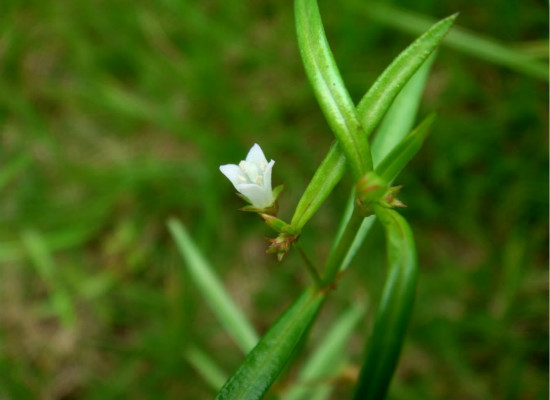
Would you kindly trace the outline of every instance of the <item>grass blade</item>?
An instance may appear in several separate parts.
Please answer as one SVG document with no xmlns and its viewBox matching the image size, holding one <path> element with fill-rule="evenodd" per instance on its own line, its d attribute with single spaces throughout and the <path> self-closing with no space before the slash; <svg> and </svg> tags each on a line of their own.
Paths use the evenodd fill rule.
<svg viewBox="0 0 550 400">
<path fill-rule="evenodd" d="M 545 81 L 549 81 L 549 73 L 548 64 L 533 59 L 531 55 L 504 45 L 492 39 L 485 38 L 476 33 L 470 32 L 460 27 L 456 27 L 442 43 L 446 46 L 485 61 L 512 69 L 516 71 Z M 435 21 L 431 18 L 419 15 L 386 3 L 374 2 L 369 2 L 367 6 L 360 8 L 364 12 L 377 21 L 405 32 L 416 35 L 422 32 Z"/>
<path fill-rule="evenodd" d="M 313 385 L 311 384 L 333 376 L 338 372 L 338 368 L 344 364 L 345 347 L 355 327 L 364 314 L 364 308 L 357 306 L 353 306 L 341 316 L 340 316 L 326 336 L 316 352 L 306 363 L 299 374 L 297 386 L 294 386 L 284 398 L 284 400 L 320 400 L 328 397 L 332 388 L 328 385 Z"/>
<path fill-rule="evenodd" d="M 417 259 L 413 236 L 409 226 L 405 219 L 392 209 L 375 206 L 376 215 L 383 224 L 386 234 L 388 271 L 378 311 L 376 315 L 372 333 L 368 341 L 366 357 L 361 372 L 354 400 L 377 400 L 385 398 L 390 383 L 396 366 L 412 310 L 417 277 Z"/>
<path fill-rule="evenodd" d="M 362 130 L 355 106 L 344 84 L 326 38 L 318 7 L 317 0 L 295 0 L 295 7 L 296 23 L 298 42 L 300 52 L 306 73 L 319 103 L 331 128 L 335 135 L 347 159 L 353 175 L 357 181 L 366 171 L 372 170 L 372 161 L 369 147 Z"/>
<path fill-rule="evenodd" d="M 217 395 L 216 400 L 256 400 L 261 398 L 277 378 L 291 357 L 317 315 L 326 296 L 326 292 L 320 292 L 309 288 L 302 294 L 268 331 L 261 339 L 257 346 L 250 352 L 234 375 L 230 378 Z"/>
<path fill-rule="evenodd" d="M 212 311 L 226 330 L 245 354 L 255 346 L 258 341 L 258 336 L 249 321 L 230 297 L 219 280 L 190 237 L 183 225 L 175 219 L 168 220 L 168 227 L 176 243 L 181 254 L 185 260 L 191 277 L 201 292 Z"/>
</svg>

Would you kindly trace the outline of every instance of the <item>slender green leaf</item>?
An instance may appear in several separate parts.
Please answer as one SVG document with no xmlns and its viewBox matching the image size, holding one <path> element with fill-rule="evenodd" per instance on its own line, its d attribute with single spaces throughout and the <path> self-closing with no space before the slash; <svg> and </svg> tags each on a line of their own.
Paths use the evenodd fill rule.
<svg viewBox="0 0 550 400">
<path fill-rule="evenodd" d="M 198 348 L 193 346 L 188 349 L 185 353 L 185 357 L 189 363 L 193 366 L 202 377 L 215 391 L 219 390 L 227 379 L 227 375 L 216 362 L 208 355 Z"/>
<path fill-rule="evenodd" d="M 311 287 L 302 294 L 268 331 L 261 339 L 257 346 L 251 351 L 234 375 L 228 380 L 217 395 L 216 400 L 256 400 L 261 398 L 274 382 L 290 359 L 305 335 L 320 309 L 326 296 L 326 292 L 316 291 Z"/>
<path fill-rule="evenodd" d="M 435 114 L 431 114 L 425 119 L 387 155 L 377 168 L 376 173 L 387 182 L 390 183 L 394 180 L 406 165 L 416 154 L 420 149 L 431 128 L 436 116 Z"/>
<path fill-rule="evenodd" d="M 317 211 L 344 175 L 346 164 L 346 160 L 335 142 L 332 146 L 329 152 L 316 171 L 313 177 L 299 201 L 291 221 L 291 225 L 296 231 L 300 232 L 305 225 Z"/>
<path fill-rule="evenodd" d="M 379 307 L 376 315 L 372 333 L 367 343 L 367 351 L 354 400 L 377 400 L 384 399 L 395 370 L 412 311 L 418 270 L 416 253 L 413 236 L 409 226 L 405 219 L 393 210 L 374 205 L 375 213 L 384 226 L 386 234 L 388 271 Z"/>
<path fill-rule="evenodd" d="M 436 48 L 451 28 L 457 16 L 457 13 L 438 22 L 434 25 L 401 53 L 394 60 L 377 79 L 362 99 L 357 107 L 358 112 L 367 135 L 371 134 L 385 114 L 388 109 L 405 84 L 415 73 L 429 56 Z"/>
<path fill-rule="evenodd" d="M 426 83 L 437 52 L 434 52 L 423 64 L 404 87 L 394 101 L 381 122 L 376 132 L 372 142 L 372 153 L 375 169 L 379 164 L 408 133 L 413 129 Z"/>
<path fill-rule="evenodd" d="M 369 147 L 362 130 L 355 106 L 344 85 L 326 38 L 316 0 L 295 0 L 295 8 L 297 35 L 300 52 L 306 73 L 319 103 L 332 130 L 337 138 L 343 152 L 346 156 L 353 175 L 357 181 L 366 172 L 372 169 L 372 161 Z"/>
<path fill-rule="evenodd" d="M 442 43 L 444 45 L 472 56 L 491 63 L 507 67 L 516 71 L 545 81 L 549 80 L 549 69 L 548 64 L 536 60 L 529 54 L 502 44 L 490 38 L 485 38 L 478 34 L 457 26 Z M 393 27 L 404 32 L 416 35 L 422 32 L 435 21 L 431 18 L 416 14 L 387 3 L 377 2 L 370 2 L 366 5 L 361 3 L 361 10 L 377 21 Z"/>
<path fill-rule="evenodd" d="M 443 38 L 450 28 L 456 16 L 451 16 L 437 23 L 400 54 L 384 72 L 367 93 L 360 104 L 363 111 L 360 115 L 363 125 L 363 129 L 369 134 L 392 104 L 392 102 L 402 89 L 435 49 Z M 317 170 L 301 198 L 294 213 L 291 224 L 299 233 L 310 218 L 314 215 L 344 174 L 346 165 L 345 157 L 337 143 L 331 147 L 329 152 Z M 417 79 L 422 82 L 415 82 L 413 87 L 421 87 L 424 80 L 421 75 Z M 368 107 L 373 107 L 376 111 L 375 118 L 371 120 L 372 113 Z M 384 84 L 389 85 L 385 89 Z M 409 90 L 414 93 L 417 91 Z"/>
<path fill-rule="evenodd" d="M 353 330 L 364 314 L 364 307 L 355 306 L 347 310 L 343 315 L 339 317 L 323 340 L 319 347 L 313 355 L 305 364 L 298 377 L 298 381 L 284 398 L 284 400 L 319 400 L 326 399 L 329 395 L 333 387 L 329 384 L 325 384 L 319 385 L 319 382 L 335 376 L 338 372 L 339 367 L 343 366 L 345 362 L 345 349 Z"/>
<path fill-rule="evenodd" d="M 207 303 L 220 322 L 242 350 L 246 353 L 252 349 L 258 341 L 258 336 L 250 323 L 228 294 L 208 263 L 204 258 L 181 223 L 173 218 L 168 221 L 168 226 L 181 254 L 185 260 L 191 277 L 203 295 Z"/>
</svg>

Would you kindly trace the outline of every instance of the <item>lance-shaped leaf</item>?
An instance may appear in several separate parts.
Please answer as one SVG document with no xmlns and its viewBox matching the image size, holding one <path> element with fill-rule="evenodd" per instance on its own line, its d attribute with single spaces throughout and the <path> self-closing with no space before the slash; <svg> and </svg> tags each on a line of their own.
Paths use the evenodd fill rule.
<svg viewBox="0 0 550 400">
<path fill-rule="evenodd" d="M 246 353 L 252 349 L 258 341 L 258 337 L 254 329 L 243 313 L 233 301 L 224 288 L 222 284 L 191 238 L 182 224 L 175 219 L 171 219 L 168 223 L 169 229 L 176 243 L 181 254 L 185 260 L 191 277 L 203 295 L 207 304 L 231 337 L 235 340 L 236 344 Z"/>
<path fill-rule="evenodd" d="M 398 175 L 406 165 L 420 149 L 431 128 L 436 116 L 435 114 L 431 114 L 425 119 L 387 155 L 376 169 L 376 173 L 386 182 L 391 183 Z"/>
<path fill-rule="evenodd" d="M 361 370 L 360 377 L 355 396 L 355 400 L 377 400 L 385 398 L 390 383 L 395 370 L 409 321 L 411 316 L 417 277 L 417 259 L 413 236 L 409 226 L 405 219 L 392 209 L 375 206 L 376 215 L 383 224 L 386 234 L 388 271 L 382 295 L 376 315 L 372 333 L 367 343 L 366 358 Z"/>
<path fill-rule="evenodd" d="M 444 37 L 455 21 L 457 13 L 438 22 L 403 51 L 377 79 L 362 99 L 357 107 L 358 112 L 366 133 L 368 136 L 374 130 L 404 85 L 415 73 L 434 50 Z"/>
<path fill-rule="evenodd" d="M 355 106 L 346 89 L 327 41 L 316 0 L 295 0 L 295 12 L 297 35 L 300 52 L 306 73 L 319 103 L 331 128 L 332 129 L 347 160 L 353 175 L 357 180 L 364 173 L 372 169 L 372 163 L 369 146 L 361 127 Z"/>
<path fill-rule="evenodd" d="M 384 115 L 398 94 L 428 57 L 436 48 L 451 27 L 457 15 L 453 15 L 439 22 L 433 26 L 423 35 L 415 41 L 395 59 L 368 91 L 360 104 L 362 112 L 359 114 L 366 134 L 370 133 Z M 296 208 L 291 224 L 297 231 L 301 231 L 303 227 L 316 212 L 342 177 L 345 171 L 345 157 L 339 146 L 335 144 L 331 148 L 329 152 L 315 173 L 299 202 Z M 373 107 L 376 112 L 374 114 L 368 107 Z"/>
<path fill-rule="evenodd" d="M 300 232 L 305 225 L 317 211 L 332 191 L 334 187 L 342 178 L 346 167 L 346 160 L 340 150 L 338 144 L 334 143 L 329 152 L 316 171 L 313 177 L 299 201 L 291 221 L 291 225 L 296 231 Z"/>
<path fill-rule="evenodd" d="M 360 320 L 364 313 L 363 307 L 353 306 L 342 315 L 334 323 L 314 354 L 307 360 L 298 376 L 298 381 L 283 399 L 286 400 L 321 400 L 329 397 L 332 387 L 331 383 L 318 385 L 320 382 L 325 381 L 335 377 L 339 370 L 345 363 L 345 349 L 347 345 L 355 327 Z"/>
<path fill-rule="evenodd" d="M 395 99 L 377 128 L 371 147 L 374 167 L 376 168 L 380 163 L 402 140 L 414 127 L 425 86 L 434 61 L 437 54 L 436 50 L 423 64 L 407 83 Z"/>
<path fill-rule="evenodd" d="M 217 395 L 216 400 L 256 400 L 261 398 L 274 382 L 293 355 L 319 311 L 326 296 L 326 292 L 317 291 L 310 287 L 302 294 L 268 331 L 261 339 L 257 345 L 248 355 L 236 372 L 226 383 Z"/>
</svg>

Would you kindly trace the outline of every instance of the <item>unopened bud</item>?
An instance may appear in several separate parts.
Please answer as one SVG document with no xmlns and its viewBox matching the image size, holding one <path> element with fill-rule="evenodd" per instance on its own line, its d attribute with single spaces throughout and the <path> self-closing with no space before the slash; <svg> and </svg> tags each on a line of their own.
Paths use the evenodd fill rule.
<svg viewBox="0 0 550 400">
<path fill-rule="evenodd" d="M 388 185 L 383 179 L 373 172 L 367 172 L 358 182 L 356 186 L 356 190 L 357 198 L 363 203 L 370 203 L 379 201 L 384 195 L 388 189 Z"/>
</svg>

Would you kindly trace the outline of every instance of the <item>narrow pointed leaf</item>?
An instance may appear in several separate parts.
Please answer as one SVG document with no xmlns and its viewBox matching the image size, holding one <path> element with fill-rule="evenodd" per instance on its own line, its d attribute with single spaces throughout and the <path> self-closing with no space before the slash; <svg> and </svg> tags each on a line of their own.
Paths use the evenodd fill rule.
<svg viewBox="0 0 550 400">
<path fill-rule="evenodd" d="M 428 57 L 437 47 L 450 28 L 456 16 L 451 16 L 434 25 L 423 35 L 414 42 L 397 57 L 384 72 L 367 93 L 360 104 L 362 112 L 359 113 L 366 134 L 371 133 L 374 128 L 390 107 L 395 98 Z M 299 202 L 295 211 L 291 224 L 297 231 L 301 231 L 303 227 L 316 212 L 343 176 L 346 165 L 346 159 L 337 143 L 331 147 L 329 152 L 315 173 Z M 369 107 L 373 107 L 377 112 L 373 114 Z M 383 86 L 385 81 L 387 87 Z"/>
<path fill-rule="evenodd" d="M 291 221 L 291 225 L 296 231 L 300 232 L 305 225 L 317 211 L 343 176 L 346 168 L 346 160 L 335 142 L 331 147 L 327 155 L 318 168 L 299 201 Z"/>
<path fill-rule="evenodd" d="M 372 161 L 370 155 L 370 150 L 357 115 L 356 108 L 345 87 L 327 41 L 316 0 L 295 0 L 295 12 L 298 43 L 304 67 L 317 99 L 331 128 L 332 129 L 347 160 L 353 175 L 358 179 L 363 173 L 372 169 Z"/>
<path fill-rule="evenodd" d="M 236 372 L 226 383 L 217 395 L 216 400 L 260 400 L 279 375 L 289 361 L 317 315 L 326 296 L 326 292 L 319 292 L 310 287 L 301 295 L 268 331 L 261 339 L 257 345 L 248 355 Z"/>
<path fill-rule="evenodd" d="M 392 209 L 375 206 L 376 215 L 383 224 L 386 234 L 387 257 L 388 271 L 382 295 L 376 315 L 372 333 L 367 343 L 365 362 L 362 367 L 354 400 L 377 400 L 384 399 L 395 370 L 412 311 L 417 277 L 417 259 L 413 236 L 409 226 L 405 219 Z"/>
<path fill-rule="evenodd" d="M 374 130 L 383 117 L 395 98 L 399 93 L 403 87 L 421 66 L 429 56 L 436 48 L 451 28 L 458 14 L 455 14 L 440 21 L 434 25 L 401 53 L 384 71 L 374 83 L 362 99 L 357 107 L 358 112 L 366 133 L 368 136 Z"/>
<path fill-rule="evenodd" d="M 345 362 L 346 346 L 354 329 L 364 313 L 364 307 L 355 306 L 347 310 L 343 315 L 338 318 L 325 337 L 312 357 L 308 359 L 300 373 L 296 384 L 283 399 L 286 400 L 317 400 L 326 399 L 329 395 L 332 388 L 330 384 L 318 385 L 319 382 L 335 376 L 339 372 L 338 369 L 343 366 Z"/>
<path fill-rule="evenodd" d="M 376 173 L 384 180 L 389 183 L 393 181 L 407 164 L 421 148 L 424 141 L 428 134 L 436 116 L 435 114 L 432 114 L 425 119 L 387 155 L 376 169 Z"/>
<path fill-rule="evenodd" d="M 418 111 L 426 83 L 437 52 L 434 52 L 424 63 L 407 83 L 393 102 L 380 124 L 376 132 L 372 142 L 372 153 L 374 166 L 377 167 L 380 163 L 401 141 L 414 127 Z"/>
<path fill-rule="evenodd" d="M 169 229 L 187 266 L 190 275 L 193 280 L 203 295 L 209 307 L 228 333 L 234 340 L 245 354 L 254 347 L 258 341 L 258 336 L 250 323 L 228 294 L 208 263 L 202 255 L 182 224 L 175 219 L 171 219 L 168 223 Z"/>
</svg>

